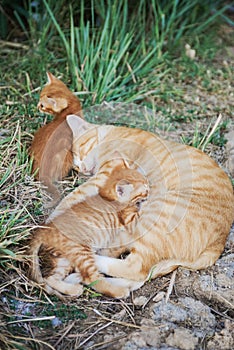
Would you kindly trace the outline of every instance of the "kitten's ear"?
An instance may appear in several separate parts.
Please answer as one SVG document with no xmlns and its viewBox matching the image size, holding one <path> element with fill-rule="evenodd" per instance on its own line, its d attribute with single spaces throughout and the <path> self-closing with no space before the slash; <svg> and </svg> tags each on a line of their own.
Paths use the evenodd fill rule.
<svg viewBox="0 0 234 350">
<path fill-rule="evenodd" d="M 67 109 L 68 104 L 67 100 L 64 98 L 56 98 L 55 100 L 54 98 L 53 106 L 54 112 L 59 113 L 65 109 L 66 107 Z"/>
<path fill-rule="evenodd" d="M 47 83 L 48 85 L 52 83 L 53 81 L 57 79 L 51 72 L 46 72 L 47 76 Z"/>
<path fill-rule="evenodd" d="M 122 180 L 118 182 L 116 186 L 116 193 L 118 197 L 119 201 L 123 202 L 127 201 L 131 198 L 131 194 L 134 187 L 133 184 L 131 184 L 125 181 L 126 180 Z"/>
<path fill-rule="evenodd" d="M 112 155 L 112 159 L 111 162 L 113 162 L 113 167 L 117 166 L 121 166 L 124 169 L 130 169 L 130 166 L 127 160 L 123 157 L 119 151 L 114 151 Z"/>
<path fill-rule="evenodd" d="M 88 130 L 92 127 L 94 127 L 94 126 L 83 119 L 76 115 L 68 115 L 66 118 L 66 120 L 71 130 L 72 130 L 73 136 L 74 139 L 78 138 Z"/>
</svg>

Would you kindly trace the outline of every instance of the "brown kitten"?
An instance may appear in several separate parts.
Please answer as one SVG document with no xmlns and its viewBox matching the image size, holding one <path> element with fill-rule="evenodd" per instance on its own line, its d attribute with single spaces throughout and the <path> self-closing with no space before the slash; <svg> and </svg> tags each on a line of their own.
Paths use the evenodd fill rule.
<svg viewBox="0 0 234 350">
<path fill-rule="evenodd" d="M 114 159 L 103 166 L 101 170 L 103 181 L 103 186 L 97 186 L 98 195 L 91 196 L 87 196 L 85 200 L 73 206 L 68 210 L 45 226 L 45 228 L 40 228 L 34 232 L 30 245 L 30 253 L 33 257 L 32 264 L 32 278 L 37 281 L 45 284 L 46 289 L 50 292 L 50 288 L 62 293 L 72 295 L 81 295 L 82 289 L 79 282 L 81 281 L 86 284 L 94 283 L 93 288 L 98 291 L 107 295 L 118 298 L 128 296 L 130 291 L 139 287 L 143 284 L 119 279 L 111 279 L 105 278 L 99 273 L 95 263 L 94 252 L 108 245 L 119 232 L 127 231 L 132 234 L 139 215 L 139 201 L 145 200 L 148 195 L 148 182 L 146 178 L 136 170 L 130 169 L 126 161 L 119 159 Z M 50 259 L 51 272 L 46 271 L 44 277 L 42 277 L 39 264 L 38 256 L 40 248 L 51 250 Z M 66 238 L 66 234 L 72 232 L 76 240 Z M 42 267 L 42 271 L 46 269 Z"/>
<path fill-rule="evenodd" d="M 168 273 L 180 266 L 194 270 L 208 268 L 218 259 L 224 248 L 227 236 L 234 218 L 234 198 L 232 185 L 228 177 L 215 161 L 199 150 L 188 146 L 161 139 L 153 134 L 143 130 L 124 127 L 102 126 L 88 123 L 81 119 L 68 116 L 67 120 L 74 134 L 73 152 L 74 156 L 74 164 L 87 174 L 94 174 L 96 175 L 80 186 L 62 200 L 46 222 L 58 219 L 63 212 L 83 200 L 86 194 L 95 193 L 95 186 L 102 181 L 99 170 L 99 165 L 112 158 L 113 149 L 118 149 L 125 159 L 129 159 L 138 165 L 143 170 L 150 183 L 150 196 L 142 210 L 133 235 L 121 234 L 115 236 L 116 240 L 110 243 L 110 247 L 121 247 L 130 250 L 130 254 L 124 259 L 116 259 L 105 256 L 96 256 L 96 262 L 100 272 L 116 277 L 143 281 L 150 277 L 154 278 Z M 72 231 L 66 233 L 67 237 L 77 241 Z M 117 256 L 116 251 L 112 255 Z"/>
<path fill-rule="evenodd" d="M 39 129 L 35 134 L 30 150 L 30 154 L 33 159 L 32 172 L 34 173 L 38 168 L 39 170 L 35 177 L 46 185 L 48 190 L 56 201 L 60 196 L 56 186 L 52 183 L 55 181 L 60 180 L 67 175 L 72 168 L 73 160 L 71 149 L 72 145 L 72 133 L 65 120 L 66 116 L 70 114 L 78 115 L 82 117 L 81 105 L 79 100 L 67 87 L 64 83 L 55 77 L 49 72 L 47 72 L 48 81 L 41 92 L 38 107 L 40 111 L 54 116 L 53 120 Z"/>
</svg>

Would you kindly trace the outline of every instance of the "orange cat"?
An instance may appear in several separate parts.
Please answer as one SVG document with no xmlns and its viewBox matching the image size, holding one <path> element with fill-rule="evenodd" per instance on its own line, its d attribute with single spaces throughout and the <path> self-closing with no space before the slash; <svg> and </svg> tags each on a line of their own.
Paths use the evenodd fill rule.
<svg viewBox="0 0 234 350">
<path fill-rule="evenodd" d="M 130 280 L 105 278 L 99 273 L 95 263 L 94 252 L 108 245 L 118 233 L 128 231 L 131 235 L 136 224 L 142 200 L 145 200 L 148 195 L 148 183 L 146 178 L 136 170 L 130 169 L 126 161 L 119 159 L 114 159 L 103 166 L 100 171 L 103 181 L 103 186 L 97 186 L 98 194 L 94 196 L 87 196 L 85 200 L 73 206 L 68 210 L 45 226 L 36 230 L 30 243 L 30 253 L 33 257 L 32 264 L 32 278 L 37 281 L 45 284 L 45 288 L 50 292 L 55 290 L 64 294 L 75 295 L 80 295 L 82 291 L 80 280 L 86 284 L 94 283 L 93 288 L 98 291 L 107 295 L 118 298 L 128 296 L 130 291 L 140 287 L 143 283 L 137 283 Z M 50 266 L 53 266 L 52 271 L 46 273 L 43 278 L 40 270 L 39 261 L 40 248 L 49 250 L 50 259 Z M 73 239 L 67 239 L 67 233 L 72 233 Z"/>
<path fill-rule="evenodd" d="M 68 114 L 74 114 L 82 116 L 81 104 L 79 100 L 67 87 L 64 83 L 52 75 L 51 73 L 47 72 L 48 82 L 42 90 L 40 96 L 38 107 L 40 111 L 54 116 L 54 120 L 43 126 L 36 132 L 30 149 L 30 153 L 33 158 L 33 163 L 32 170 L 33 174 L 39 167 L 39 171 L 36 176 L 40 180 L 46 185 L 48 190 L 52 195 L 54 199 L 58 199 L 60 196 L 56 187 L 53 182 L 61 179 L 68 174 L 72 167 L 72 154 L 71 150 L 72 142 L 72 134 L 70 129 L 67 125 L 65 119 Z"/>
<path fill-rule="evenodd" d="M 168 273 L 180 266 L 190 269 L 203 269 L 215 263 L 223 251 L 227 236 L 234 218 L 234 199 L 232 185 L 227 175 L 212 159 L 202 152 L 192 147 L 164 140 L 153 134 L 139 129 L 91 124 L 79 118 L 68 116 L 67 120 L 73 132 L 74 138 L 73 150 L 74 156 L 74 163 L 83 173 L 95 175 L 63 199 L 48 219 L 48 223 L 60 217 L 64 212 L 84 199 L 87 194 L 97 194 L 96 186 L 102 183 L 102 177 L 99 171 L 99 165 L 112 158 L 113 149 L 118 149 L 124 157 L 138 165 L 143 170 L 150 183 L 150 196 L 142 210 L 133 234 L 117 235 L 110 245 L 109 255 L 117 256 L 121 250 L 127 249 L 132 252 L 124 259 L 117 259 L 110 257 L 97 255 L 95 259 L 100 272 L 116 277 L 144 281 L 149 277 L 154 278 Z M 76 241 L 73 231 L 65 233 L 67 237 Z M 117 254 L 112 247 L 117 246 Z"/>
</svg>

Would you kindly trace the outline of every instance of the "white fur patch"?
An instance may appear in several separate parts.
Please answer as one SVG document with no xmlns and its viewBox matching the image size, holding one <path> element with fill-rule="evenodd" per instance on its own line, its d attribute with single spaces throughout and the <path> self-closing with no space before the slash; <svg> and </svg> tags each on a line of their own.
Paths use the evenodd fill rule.
<svg viewBox="0 0 234 350">
<path fill-rule="evenodd" d="M 82 281 L 81 275 L 78 273 L 71 273 L 73 274 L 69 274 L 64 280 L 66 283 L 75 284 L 76 284 Z"/>
<path fill-rule="evenodd" d="M 105 274 L 108 274 L 108 266 L 111 262 L 114 259 L 112 258 L 104 256 L 96 255 L 95 256 L 95 263 L 97 266 L 99 271 Z"/>
<path fill-rule="evenodd" d="M 141 282 L 135 281 L 134 281 L 122 278 L 111 278 L 107 277 L 106 280 L 108 280 L 108 282 L 115 286 L 118 286 L 127 288 L 131 291 L 138 289 L 142 286 L 144 285 L 144 281 L 139 281 Z"/>
</svg>

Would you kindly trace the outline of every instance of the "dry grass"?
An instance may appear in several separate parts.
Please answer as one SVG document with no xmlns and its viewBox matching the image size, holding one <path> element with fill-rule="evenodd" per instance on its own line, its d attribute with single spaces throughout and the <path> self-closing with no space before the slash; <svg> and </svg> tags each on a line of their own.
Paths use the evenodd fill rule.
<svg viewBox="0 0 234 350">
<path fill-rule="evenodd" d="M 35 226 L 43 222 L 50 210 L 44 211 L 43 206 L 45 194 L 39 183 L 34 182 L 30 172 L 30 165 L 25 146 L 31 141 L 28 133 L 22 131 L 18 122 L 11 122 L 8 130 L 1 136 L 1 153 L 2 157 L 1 168 L 2 187 L 1 192 L 1 216 L 2 224 L 0 254 L 1 252 L 0 303 L 1 308 L 0 319 L 1 325 L 0 348 L 5 349 L 99 349 L 116 346 L 119 340 L 126 337 L 126 332 L 130 333 L 135 329 L 140 329 L 142 315 L 149 312 L 140 307 L 135 306 L 133 300 L 121 301 L 116 301 L 101 297 L 95 297 L 95 293 L 88 289 L 79 300 L 67 299 L 63 302 L 54 297 L 47 296 L 40 287 L 28 280 L 25 275 L 26 271 L 25 266 L 22 270 L 21 260 L 24 256 L 26 240 Z M 135 293 L 134 296 L 146 295 L 146 306 L 160 290 L 167 291 L 170 280 L 170 276 L 152 282 Z M 76 183 L 77 179 L 73 177 L 62 183 L 65 192 L 70 190 L 71 184 Z M 117 332 L 118 336 L 114 339 L 110 336 Z M 178 138 L 180 133 L 174 131 Z M 113 111 L 109 106 L 109 114 Z M 212 150 L 211 144 L 208 151 Z M 172 292 L 169 290 L 168 295 Z"/>
<path fill-rule="evenodd" d="M 150 305 L 154 297 L 161 291 L 166 292 L 170 284 L 170 275 L 147 284 L 126 301 L 117 301 L 98 296 L 88 288 L 79 300 L 66 298 L 63 302 L 54 297 L 48 297 L 40 287 L 28 280 L 26 276 L 27 268 L 21 264 L 25 254 L 26 243 L 31 231 L 47 217 L 49 210 L 43 207 L 46 195 L 39 183 L 35 182 L 30 173 L 31 165 L 27 155 L 27 150 L 32 138 L 33 113 L 37 110 L 32 108 L 28 114 L 25 112 L 28 101 L 21 96 L 15 106 L 4 107 L 0 119 L 0 229 L 0 324 L 1 328 L 0 341 L 0 349 L 54 349 L 58 350 L 75 349 L 118 349 L 118 342 L 132 332 L 141 328 L 141 322 L 144 317 L 150 318 Z M 128 113 L 125 104 L 106 104 L 87 109 L 86 114 L 88 119 L 94 122 L 107 122 L 117 124 L 128 124 L 156 132 L 165 137 L 180 141 L 182 136 L 185 142 L 195 145 L 199 144 L 207 131 L 207 136 L 216 122 L 218 114 L 222 114 L 222 121 L 218 125 L 205 151 L 213 157 L 223 166 L 225 165 L 225 143 L 223 137 L 227 129 L 234 126 L 233 110 L 234 98 L 232 90 L 233 74 L 230 61 L 228 68 L 222 64 L 224 58 L 220 58 L 211 70 L 212 76 L 205 75 L 205 79 L 200 77 L 188 79 L 184 71 L 185 66 L 179 67 L 173 78 L 169 76 L 164 88 L 174 83 L 174 88 L 182 92 L 166 100 L 148 96 L 145 102 L 149 109 L 139 105 L 128 105 Z M 66 194 L 74 186 L 83 181 L 74 175 L 62 182 L 61 187 Z M 133 299 L 137 296 L 145 296 L 144 305 L 136 305 Z M 168 292 L 172 298 L 176 298 L 175 292 Z M 220 320 L 224 321 L 225 315 L 221 312 Z M 208 88 L 204 85 L 206 80 L 210 84 Z M 25 110 L 20 104 L 21 97 Z M 233 254 L 231 249 L 227 254 Z M 213 307 L 217 311 L 217 304 Z"/>
</svg>

